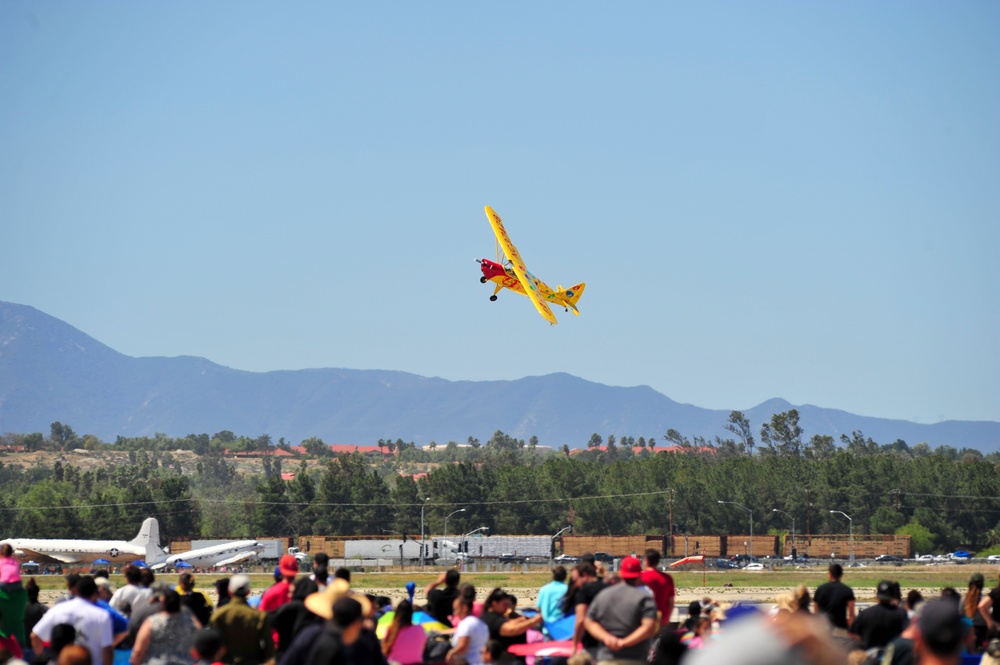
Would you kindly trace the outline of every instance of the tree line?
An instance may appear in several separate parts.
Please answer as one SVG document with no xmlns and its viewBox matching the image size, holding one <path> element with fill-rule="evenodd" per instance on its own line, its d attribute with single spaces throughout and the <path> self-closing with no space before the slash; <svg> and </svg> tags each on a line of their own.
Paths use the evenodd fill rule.
<svg viewBox="0 0 1000 665">
<path fill-rule="evenodd" d="M 858 432 L 842 437 L 839 447 L 829 436 L 803 441 L 796 411 L 779 414 L 755 433 L 739 411 L 730 415 L 731 440 L 688 439 L 673 429 L 641 448 L 631 437 L 592 436 L 587 449 L 551 451 L 497 431 L 485 444 L 469 442 L 427 450 L 393 439 L 394 455 L 331 454 L 327 446 L 310 444 L 309 458 L 289 462 L 265 455 L 255 473 L 238 473 L 236 462 L 221 450 L 267 450 L 288 443 L 221 433 L 211 436 L 119 438 L 114 444 L 76 436 L 69 426 L 54 422 L 50 435 L 6 435 L 5 443 L 22 446 L 29 437 L 36 448 L 128 451 L 128 462 L 83 470 L 64 461 L 27 469 L 0 462 L 0 534 L 30 537 L 124 538 L 147 517 L 158 517 L 163 537 L 229 538 L 316 535 L 342 536 L 418 534 L 422 507 L 427 531 L 440 535 L 446 515 L 452 535 L 487 525 L 493 533 L 553 534 L 571 523 L 576 534 L 746 534 L 749 513 L 719 501 L 738 503 L 753 511 L 754 533 L 786 533 L 794 517 L 797 534 L 845 533 L 847 524 L 833 509 L 851 515 L 855 535 L 909 533 L 918 552 L 936 552 L 962 547 L 978 552 L 1000 550 L 1000 455 L 896 441 L 882 445 Z M 197 463 L 181 462 L 176 450 L 197 452 Z M 671 446 L 675 452 L 655 452 Z"/>
</svg>

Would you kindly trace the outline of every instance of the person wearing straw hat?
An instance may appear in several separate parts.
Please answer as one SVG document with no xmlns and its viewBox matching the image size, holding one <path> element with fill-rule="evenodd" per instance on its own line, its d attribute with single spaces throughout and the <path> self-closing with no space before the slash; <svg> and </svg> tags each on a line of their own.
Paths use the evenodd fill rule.
<svg viewBox="0 0 1000 665">
<path fill-rule="evenodd" d="M 351 592 L 349 584 L 341 578 L 337 578 L 322 591 L 311 594 L 305 598 L 306 609 L 327 621 L 315 633 L 307 658 L 303 662 L 307 665 L 326 665 L 332 663 L 376 663 L 385 661 L 373 631 L 365 628 L 364 621 L 373 613 L 373 605 L 367 597 Z M 290 662 L 291 652 L 296 646 L 294 641 L 283 662 Z"/>
</svg>

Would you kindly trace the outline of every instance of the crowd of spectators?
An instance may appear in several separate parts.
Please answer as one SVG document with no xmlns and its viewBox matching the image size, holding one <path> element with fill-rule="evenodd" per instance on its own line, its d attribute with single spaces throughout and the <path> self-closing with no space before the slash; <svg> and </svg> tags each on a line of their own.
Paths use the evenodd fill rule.
<svg viewBox="0 0 1000 665">
<path fill-rule="evenodd" d="M 1000 665 L 1000 583 L 988 592 L 983 574 L 972 574 L 964 594 L 947 587 L 938 598 L 925 598 L 915 589 L 904 597 L 899 583 L 885 579 L 874 588 L 876 602 L 862 609 L 839 564 L 829 566 L 827 581 L 814 590 L 802 584 L 782 595 L 769 611 L 750 604 L 722 606 L 706 598 L 675 614 L 673 577 L 661 569 L 658 551 L 622 558 L 616 570 L 607 570 L 589 555 L 571 569 L 553 567 L 551 581 L 539 589 L 537 607 L 520 609 L 517 597 L 498 587 L 482 596 L 452 568 L 425 587 L 426 604 L 421 608 L 413 598 L 414 589 L 394 607 L 388 599 L 353 592 L 348 569 L 328 572 L 329 557 L 316 555 L 309 575 L 300 574 L 299 562 L 288 554 L 280 559 L 273 584 L 258 597 L 251 594 L 251 578 L 241 573 L 216 582 L 216 605 L 188 571 L 179 575 L 175 586 L 158 579 L 147 567 L 126 566 L 125 584 L 115 591 L 106 575 L 66 575 L 66 594 L 49 608 L 39 602 L 39 589 L 33 578 L 22 583 L 11 552 L 0 552 L 0 665 L 317 665 L 442 663 L 446 665 L 541 662 L 540 648 L 548 649 L 545 662 L 573 665 L 671 665 L 795 663 L 809 664 L 958 665 L 962 658 L 981 658 L 983 665 Z"/>
</svg>

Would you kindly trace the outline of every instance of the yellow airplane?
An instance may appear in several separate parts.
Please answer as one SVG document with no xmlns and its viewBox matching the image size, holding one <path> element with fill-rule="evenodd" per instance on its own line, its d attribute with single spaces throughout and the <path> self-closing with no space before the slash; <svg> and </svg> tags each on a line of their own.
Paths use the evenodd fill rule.
<svg viewBox="0 0 1000 665">
<path fill-rule="evenodd" d="M 496 301 L 500 289 L 506 288 L 528 297 L 542 316 L 552 324 L 559 323 L 547 303 L 551 303 L 564 307 L 568 312 L 571 308 L 576 316 L 580 315 L 576 305 L 585 288 L 585 282 L 566 289 L 559 285 L 555 291 L 528 271 L 520 254 L 511 241 L 499 216 L 491 207 L 485 205 L 485 211 L 496 236 L 497 244 L 497 262 L 484 258 L 476 261 L 480 263 L 482 272 L 481 283 L 492 282 L 497 285 L 490 301 Z"/>
</svg>

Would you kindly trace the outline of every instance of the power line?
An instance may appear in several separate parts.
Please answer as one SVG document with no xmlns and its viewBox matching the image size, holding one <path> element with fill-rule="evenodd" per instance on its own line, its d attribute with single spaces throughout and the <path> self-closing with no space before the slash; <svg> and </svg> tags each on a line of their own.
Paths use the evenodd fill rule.
<svg viewBox="0 0 1000 665">
<path fill-rule="evenodd" d="M 291 507 L 393 507 L 397 508 L 420 507 L 423 503 L 361 502 L 327 502 L 257 501 L 252 498 L 238 499 L 218 499 L 189 497 L 180 499 L 156 500 L 94 504 L 76 504 L 68 506 L 17 506 L 0 508 L 4 511 L 59 510 L 80 510 L 102 508 L 139 506 L 157 506 L 190 502 L 223 505 L 271 505 Z M 426 508 L 460 506 L 483 506 L 564 503 L 577 501 L 602 500 L 667 495 L 670 490 L 601 495 L 589 495 L 567 498 L 531 499 L 478 501 L 463 501 L 436 503 L 427 503 Z"/>
<path fill-rule="evenodd" d="M 423 503 L 365 502 L 327 502 L 259 501 L 252 497 L 232 499 L 218 499 L 199 497 L 188 497 L 179 499 L 155 500 L 128 502 L 42 506 L 22 506 L 0 507 L 0 511 L 32 511 L 79 510 L 103 508 L 142 506 L 159 506 L 183 503 L 196 503 L 222 505 L 270 505 L 292 507 L 386 507 L 403 508 L 420 507 Z M 426 504 L 426 508 L 460 506 L 480 506 L 531 505 L 660 496 L 668 495 L 672 490 L 668 490 L 555 498 L 527 499 L 511 499 L 480 501 L 463 501 L 432 503 Z M 1000 500 L 1000 496 L 985 496 L 979 495 L 919 493 L 902 490 L 901 495 L 910 497 L 953 499 Z M 987 510 L 957 507 L 952 510 L 971 512 L 1000 512 L 996 510 Z M 897 499 L 896 489 L 886 493 Z M 900 508 L 918 508 L 923 506 L 901 505 Z"/>
</svg>

